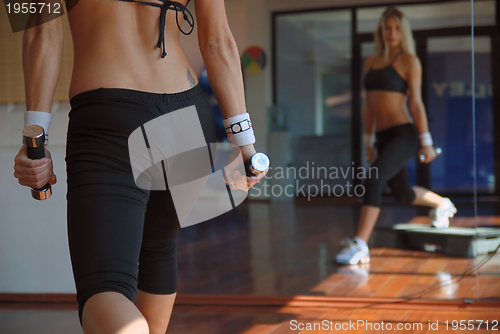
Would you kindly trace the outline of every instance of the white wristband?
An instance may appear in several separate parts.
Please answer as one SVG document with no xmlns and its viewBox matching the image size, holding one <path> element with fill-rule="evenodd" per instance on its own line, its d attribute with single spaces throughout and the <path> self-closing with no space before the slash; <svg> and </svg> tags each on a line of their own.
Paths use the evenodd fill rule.
<svg viewBox="0 0 500 334">
<path fill-rule="evenodd" d="M 372 132 L 372 134 L 367 134 L 365 133 L 363 137 L 364 138 L 364 142 L 365 146 L 369 146 L 373 147 L 373 146 L 375 142 L 375 137 Z"/>
<path fill-rule="evenodd" d="M 223 122 L 228 137 L 228 141 L 232 144 L 238 146 L 242 146 L 256 143 L 251 121 L 248 113 L 244 113 L 224 119 Z"/>
<path fill-rule="evenodd" d="M 433 141 L 430 133 L 428 132 L 426 132 L 419 135 L 420 143 L 422 147 L 425 146 L 433 146 Z"/>
<path fill-rule="evenodd" d="M 52 116 L 51 113 L 47 112 L 35 111 L 26 111 L 24 114 L 24 127 L 26 127 L 32 125 L 37 125 L 41 126 L 44 130 L 45 136 L 45 145 L 49 144 L 48 143 L 48 132 L 51 121 Z"/>
</svg>

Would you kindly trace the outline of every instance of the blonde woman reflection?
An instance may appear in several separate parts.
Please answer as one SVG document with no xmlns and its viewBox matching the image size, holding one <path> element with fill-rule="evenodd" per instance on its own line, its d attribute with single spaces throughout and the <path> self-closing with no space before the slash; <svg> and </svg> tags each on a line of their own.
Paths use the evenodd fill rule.
<svg viewBox="0 0 500 334">
<path fill-rule="evenodd" d="M 401 10 L 390 6 L 382 15 L 374 35 L 375 39 L 375 55 L 368 58 L 364 65 L 366 97 L 363 112 L 363 121 L 365 130 L 364 139 L 367 160 L 378 169 L 378 178 L 368 179 L 365 185 L 366 191 L 357 233 L 354 238 L 343 241 L 344 248 L 336 257 L 337 263 L 350 264 L 367 263 L 371 260 L 367 243 L 379 215 L 383 185 L 387 183 L 398 202 L 431 207 L 432 226 L 439 228 L 449 227 L 449 220 L 456 212 L 456 208 L 450 200 L 419 186 L 412 187 L 409 182 L 405 164 L 416 155 L 425 156 L 424 163 L 429 163 L 437 156 L 428 127 L 427 117 L 421 97 L 422 68 L 419 60 L 415 55 L 413 38 L 409 23 Z M 406 106 L 409 98 L 410 115 Z M 374 131 L 377 144 L 374 148 Z"/>
</svg>

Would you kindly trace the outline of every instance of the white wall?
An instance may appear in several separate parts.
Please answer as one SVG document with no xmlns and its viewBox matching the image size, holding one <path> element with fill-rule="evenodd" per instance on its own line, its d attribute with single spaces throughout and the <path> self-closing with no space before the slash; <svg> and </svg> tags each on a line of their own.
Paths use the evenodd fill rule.
<svg viewBox="0 0 500 334">
<path fill-rule="evenodd" d="M 53 120 L 50 130 L 50 142 L 49 149 L 52 155 L 55 173 L 59 181 L 53 188 L 53 197 L 43 202 L 32 199 L 29 189 L 19 185 L 13 175 L 14 158 L 19 149 L 22 138 L 23 116 L 25 108 L 24 104 L 0 105 L 0 269 L 0 293 L 70 293 L 75 292 L 69 256 L 66 229 L 66 184 L 64 155 L 67 118 L 69 103 L 59 103 L 54 105 L 52 112 Z"/>
<path fill-rule="evenodd" d="M 68 103 L 63 103 L 53 112 L 54 118 L 50 131 L 51 139 L 49 147 L 53 155 L 55 172 L 59 180 L 53 189 L 54 195 L 44 203 L 32 200 L 28 188 L 19 186 L 13 175 L 13 160 L 19 148 L 23 119 L 24 105 L 0 105 L 0 293 L 24 292 L 29 293 L 69 293 L 74 292 L 66 235 L 66 205 L 65 196 L 66 190 L 64 152 L 64 146 L 67 122 Z M 362 4 L 373 4 L 372 0 L 226 0 L 226 8 L 230 25 L 241 53 L 247 46 L 256 45 L 262 46 L 268 56 L 268 65 L 262 74 L 245 77 L 245 88 L 248 111 L 251 113 L 257 139 L 256 150 L 266 151 L 266 112 L 271 103 L 271 11 L 278 11 Z M 182 43 L 195 70 L 198 74 L 203 63 L 199 52 L 195 29 L 192 36 L 183 37 Z M 387 3 L 391 1 L 377 1 Z"/>
</svg>

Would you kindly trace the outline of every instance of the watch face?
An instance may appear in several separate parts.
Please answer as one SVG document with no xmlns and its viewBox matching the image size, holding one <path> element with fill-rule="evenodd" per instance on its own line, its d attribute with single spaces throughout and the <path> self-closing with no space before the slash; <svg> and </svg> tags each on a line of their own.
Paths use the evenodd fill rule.
<svg viewBox="0 0 500 334">
<path fill-rule="evenodd" d="M 241 131 L 241 127 L 239 123 L 235 123 L 237 124 L 233 124 L 232 127 L 232 131 L 233 133 L 237 133 Z"/>
</svg>

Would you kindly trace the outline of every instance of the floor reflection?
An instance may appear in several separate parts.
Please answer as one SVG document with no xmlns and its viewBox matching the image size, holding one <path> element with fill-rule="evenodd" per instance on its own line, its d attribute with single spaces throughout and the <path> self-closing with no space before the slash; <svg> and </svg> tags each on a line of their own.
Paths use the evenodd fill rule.
<svg viewBox="0 0 500 334">
<path fill-rule="evenodd" d="M 308 203 L 291 203 L 247 202 L 236 209 L 208 222 L 181 229 L 178 240 L 179 264 L 179 294 L 203 294 L 276 296 L 315 295 L 361 297 L 418 297 L 434 299 L 453 299 L 500 298 L 500 255 L 495 256 L 471 276 L 461 277 L 463 273 L 481 263 L 485 255 L 474 258 L 453 258 L 437 253 L 386 248 L 371 248 L 371 261 L 370 265 L 348 266 L 338 266 L 331 261 L 340 247 L 340 240 L 355 233 L 359 210 L 358 204 L 334 203 L 321 201 Z M 428 217 L 416 217 L 417 208 L 387 205 L 382 210 L 378 226 L 389 226 L 403 222 L 427 224 Z M 460 212 L 468 213 L 467 204 L 463 204 L 458 216 L 451 221 L 452 226 L 500 226 L 500 217 L 491 215 L 476 218 L 460 216 Z M 484 212 L 490 215 L 490 207 L 484 205 Z M 370 241 L 371 245 L 376 235 L 376 231 Z"/>
</svg>

